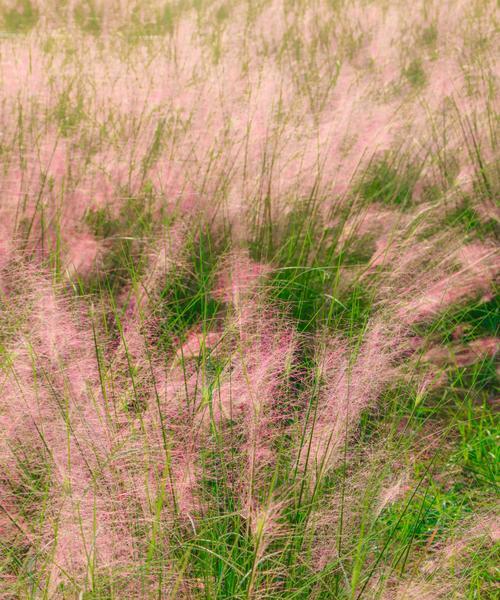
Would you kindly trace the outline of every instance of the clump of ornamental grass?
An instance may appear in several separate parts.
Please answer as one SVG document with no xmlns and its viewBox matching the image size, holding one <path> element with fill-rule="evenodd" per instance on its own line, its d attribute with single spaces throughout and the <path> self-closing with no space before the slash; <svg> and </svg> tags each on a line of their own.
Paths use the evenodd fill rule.
<svg viewBox="0 0 500 600">
<path fill-rule="evenodd" d="M 12 335 L 4 353 L 2 419 L 7 436 L 1 452 L 5 477 L 2 481 L 7 501 L 4 511 L 8 528 L 17 544 L 38 555 L 38 584 L 54 590 L 75 586 L 77 590 L 86 589 L 103 567 L 120 569 L 134 561 L 139 548 L 147 551 L 149 532 L 157 521 L 173 523 L 181 511 L 185 520 L 188 509 L 193 511 L 192 489 L 196 481 L 196 461 L 190 456 L 198 449 L 186 426 L 191 423 L 187 404 L 180 404 L 179 393 L 184 396 L 186 383 L 184 372 L 170 374 L 166 382 L 160 368 L 148 356 L 147 345 L 134 349 L 134 366 L 126 350 L 128 370 L 121 377 L 115 372 L 117 359 L 105 360 L 104 333 L 95 321 L 95 316 L 69 304 L 68 299 L 39 275 L 29 271 L 24 274 L 26 286 L 30 288 L 30 309 L 25 321 Z M 139 380 L 136 370 L 142 360 L 151 371 L 150 378 Z M 19 494 L 30 471 L 34 481 L 32 494 Z M 38 448 L 39 456 L 21 461 L 24 447 Z M 165 411 L 165 402 L 176 403 L 181 416 L 175 421 L 173 407 Z M 29 526 L 24 525 L 25 514 L 34 516 Z M 176 445 L 170 449 L 170 437 L 175 430 Z M 20 298 L 5 298 L 13 308 Z M 142 402 L 140 407 L 130 404 L 133 400 Z"/>
<path fill-rule="evenodd" d="M 39 567 L 40 583 L 56 587 L 70 573 L 88 576 L 99 551 L 104 560 L 113 560 L 112 536 L 113 526 L 104 509 L 103 500 L 95 480 L 101 465 L 109 455 L 112 442 L 108 426 L 109 408 L 102 397 L 95 360 L 95 350 L 89 328 L 81 328 L 77 320 L 77 313 L 72 312 L 47 281 L 28 271 L 23 274 L 29 287 L 30 313 L 24 326 L 19 329 L 6 346 L 4 369 L 2 417 L 9 431 L 2 454 L 7 470 L 15 457 L 9 446 L 15 441 L 44 449 L 40 456 L 41 463 L 32 468 L 45 469 L 50 474 L 44 498 L 43 523 L 37 531 L 37 536 L 27 535 L 29 552 L 41 552 L 40 561 L 47 561 L 47 568 Z M 12 298 L 14 306 L 20 299 Z M 48 546 L 46 535 L 51 541 Z"/>
<path fill-rule="evenodd" d="M 328 345 L 320 349 L 317 364 L 319 382 L 314 406 L 309 406 L 306 422 L 306 429 L 299 459 L 305 472 L 309 472 L 314 480 L 321 478 L 342 459 L 342 454 L 354 429 L 357 425 L 363 411 L 374 405 L 386 384 L 396 377 L 395 367 L 397 359 L 401 354 L 401 344 L 396 330 L 390 328 L 382 322 L 369 322 L 360 339 L 354 347 L 349 347 L 349 342 L 340 338 L 336 340 L 328 340 Z"/>
</svg>

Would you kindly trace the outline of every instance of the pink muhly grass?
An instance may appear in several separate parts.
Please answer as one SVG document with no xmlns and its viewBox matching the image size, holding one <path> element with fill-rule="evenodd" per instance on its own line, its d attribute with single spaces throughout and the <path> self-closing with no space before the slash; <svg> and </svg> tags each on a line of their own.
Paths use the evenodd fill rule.
<svg viewBox="0 0 500 600">
<path fill-rule="evenodd" d="M 132 286 L 125 289 L 122 294 L 118 305 L 126 307 L 122 319 L 125 330 L 129 325 L 132 329 L 136 321 L 146 322 L 150 319 L 158 301 L 158 296 L 168 277 L 172 277 L 185 268 L 186 243 L 186 231 L 184 225 L 175 225 L 161 233 L 155 241 L 145 252 L 145 263 L 144 271 L 139 278 L 135 279 Z"/>
<path fill-rule="evenodd" d="M 209 417 L 224 432 L 225 423 L 233 423 L 228 431 L 238 431 L 242 436 L 242 441 L 237 447 L 241 457 L 243 470 L 235 485 L 241 496 L 241 505 L 248 515 L 253 509 L 258 489 L 266 477 L 267 470 L 272 468 L 276 458 L 272 443 L 281 430 L 280 423 L 284 416 L 283 407 L 280 407 L 284 379 L 290 366 L 297 343 L 293 331 L 270 314 L 262 314 L 260 306 L 254 299 L 247 307 L 239 307 L 244 314 L 243 323 L 237 317 L 235 337 L 236 345 L 231 356 L 229 365 L 221 374 L 220 383 L 211 402 L 210 413 L 206 408 L 203 415 L 204 423 Z"/>
<path fill-rule="evenodd" d="M 269 542 L 281 534 L 284 504 L 274 498 L 273 470 L 282 467 L 277 448 L 292 412 L 304 398 L 287 398 L 289 375 L 295 376 L 298 335 L 269 308 L 262 285 L 272 267 L 252 260 L 243 249 L 228 255 L 211 293 L 227 318 L 223 330 L 190 324 L 166 353 L 157 346 L 165 285 L 188 269 L 188 229 L 201 224 L 230 229 L 234 245 L 243 247 L 253 234 L 250 225 L 266 203 L 266 220 L 279 232 L 295 201 L 314 197 L 315 210 L 336 226 L 347 217 L 336 251 L 365 236 L 377 246 L 367 269 L 341 268 L 339 287 L 343 293 L 356 277 L 373 290 L 381 313 L 392 311 L 404 327 L 435 318 L 449 306 L 476 296 L 489 297 L 499 274 L 496 250 L 481 241 L 464 244 L 455 233 L 435 235 L 417 222 L 448 215 L 450 202 L 467 190 L 472 201 L 495 156 L 489 103 L 495 74 L 487 41 L 494 31 L 493 8 L 465 0 L 422 2 L 424 10 L 406 11 L 405 3 L 259 3 L 165 7 L 165 1 L 135 3 L 132 13 L 124 0 L 8 2 L 4 10 L 35 6 L 41 17 L 32 34 L 3 36 L 0 57 L 1 106 L 0 319 L 2 344 L 0 417 L 5 439 L 0 441 L 1 530 L 32 545 L 28 564 L 37 556 L 55 564 L 45 595 L 59 596 L 58 582 L 73 580 L 76 595 L 92 594 L 95 573 L 148 570 L 155 543 L 167 555 L 171 528 L 186 516 L 194 533 L 211 499 L 203 484 L 204 451 L 217 445 L 218 458 L 237 457 L 229 482 L 254 543 L 255 563 L 246 577 L 249 598 L 264 593 L 253 585 Z M 339 462 L 363 412 L 374 407 L 385 386 L 398 374 L 397 360 L 407 349 L 400 331 L 379 319 L 370 323 L 358 346 L 339 336 L 317 343 L 317 389 L 307 389 L 309 413 L 293 414 L 303 425 L 304 442 L 296 462 L 314 481 Z M 403 211 L 360 205 L 354 185 L 358 172 L 374 153 L 391 149 L 404 139 L 414 157 L 425 147 L 431 156 L 408 208 Z M 115 298 L 101 292 L 89 314 L 48 281 L 41 268 L 54 267 L 53 281 L 102 276 L 107 252 L 131 225 L 130 201 L 151 210 L 153 233 L 131 242 L 142 250 L 140 269 L 124 269 L 129 279 Z M 427 351 L 419 339 L 410 357 L 408 384 L 416 387 L 417 405 L 451 363 L 464 366 L 497 353 L 498 340 L 489 338 Z M 18 452 L 27 447 L 34 449 L 33 468 L 47 470 L 48 491 L 39 493 L 41 509 L 22 505 L 23 474 Z M 419 581 L 394 587 L 394 597 L 438 597 L 449 592 Z M 427 83 L 415 91 L 401 71 L 414 56 L 421 62 Z M 436 176 L 447 193 L 435 203 L 446 206 L 440 214 L 427 203 L 425 189 Z M 112 240 L 89 226 L 96 209 L 111 221 Z M 81 32 L 78 14 L 86 19 L 95 7 L 101 36 Z M 207 580 L 178 590 L 183 598 L 212 593 Z M 404 476 L 380 498 L 380 511 L 405 488 Z M 497 216 L 489 200 L 478 200 L 477 212 L 485 221 Z M 420 34 L 433 24 L 437 38 L 423 48 Z M 195 551 L 181 565 L 179 579 L 189 574 Z M 131 596 L 144 595 L 147 584 L 138 583 Z M 414 370 L 416 359 L 424 361 L 424 376 Z M 472 146 L 482 158 L 470 157 Z"/>
<path fill-rule="evenodd" d="M 318 368 L 320 380 L 316 407 L 312 407 L 306 425 L 306 437 L 299 458 L 303 467 L 315 479 L 321 479 L 324 473 L 341 459 L 342 452 L 359 420 L 362 412 L 366 409 L 372 408 L 386 386 L 396 376 L 395 361 L 401 354 L 401 342 L 398 333 L 381 322 L 371 322 L 368 327 L 358 348 L 351 349 L 346 341 L 340 338 L 330 340 L 320 352 L 318 359 Z"/>
<path fill-rule="evenodd" d="M 68 247 L 67 254 L 65 258 L 65 269 L 66 273 L 70 278 L 74 275 L 81 277 L 89 276 L 96 267 L 99 256 L 102 250 L 102 246 L 95 237 L 88 233 L 82 233 L 78 235 L 72 235 Z"/>
<path fill-rule="evenodd" d="M 12 238 L 8 229 L 6 225 L 2 224 L 0 227 L 0 272 L 8 265 L 11 255 L 13 248 Z M 3 284 L 0 278 L 0 286 Z M 0 218 L 2 218 L 1 213 L 0 214 Z"/>
<path fill-rule="evenodd" d="M 367 207 L 363 207 L 358 213 L 353 215 L 346 223 L 342 231 L 342 235 L 339 241 L 343 241 L 362 236 L 369 235 L 379 236 L 383 234 L 388 234 L 391 230 L 396 228 L 403 220 L 403 215 L 397 211 L 387 209 L 382 206 L 376 204 L 372 204 Z"/>
<path fill-rule="evenodd" d="M 396 481 L 386 483 L 380 496 L 376 510 L 376 514 L 379 515 L 388 506 L 392 504 L 402 497 L 410 488 L 407 475 L 404 473 L 398 477 Z"/>
<path fill-rule="evenodd" d="M 425 291 L 416 294 L 416 298 L 408 301 L 399 311 L 400 317 L 411 322 L 418 320 L 431 318 L 451 305 L 478 295 L 488 293 L 500 270 L 500 265 L 497 251 L 493 248 L 482 244 L 474 243 L 460 247 L 451 257 L 460 265 L 457 271 L 443 277 L 439 272 L 439 268 L 434 269 L 435 283 L 431 283 L 426 286 L 421 283 L 420 289 Z"/>
<path fill-rule="evenodd" d="M 260 313 L 259 305 L 255 300 L 241 308 L 234 323 L 236 346 L 232 354 L 230 366 L 227 370 L 227 378 L 224 372 L 221 387 L 214 402 L 214 412 L 222 418 L 233 418 L 248 411 L 252 406 L 257 413 L 273 402 L 273 395 L 279 385 L 279 377 L 290 360 L 295 346 L 295 341 L 292 333 L 268 315 Z"/>
<path fill-rule="evenodd" d="M 31 314 L 29 322 L 30 337 L 21 334 L 12 350 L 12 359 L 3 385 L 2 420 L 7 425 L 8 439 L 35 440 L 48 450 L 45 460 L 50 461 L 50 499 L 42 538 L 54 566 L 51 579 L 54 586 L 69 573 L 84 573 L 95 560 L 108 564 L 127 553 L 127 542 L 122 531 L 118 537 L 119 524 L 107 509 L 108 493 L 99 481 L 107 477 L 103 467 L 112 451 L 112 431 L 109 426 L 109 409 L 102 395 L 96 365 L 94 343 L 87 333 L 91 328 L 82 328 L 77 322 L 78 315 L 69 310 L 64 299 L 58 298 L 48 284 L 36 278 L 32 283 Z M 11 461 L 9 451 L 2 449 L 2 460 Z"/>
<path fill-rule="evenodd" d="M 438 600 L 448 598 L 452 587 L 449 582 L 441 582 L 434 585 L 423 581 L 416 581 L 408 580 L 401 582 L 394 590 L 389 586 L 382 596 L 382 600 Z"/>
<path fill-rule="evenodd" d="M 266 551 L 270 544 L 282 535 L 286 535 L 286 530 L 280 520 L 284 506 L 284 504 L 271 498 L 264 503 L 258 506 L 253 505 L 247 508 L 244 515 L 247 520 L 254 547 L 253 565 L 250 575 L 250 581 L 249 588 L 250 592 L 253 590 L 257 568 L 260 562 L 265 555 Z"/>
<path fill-rule="evenodd" d="M 498 353 L 500 345 L 498 338 L 490 337 L 480 338 L 467 344 L 453 344 L 448 347 L 435 346 L 426 352 L 421 358 L 425 361 L 442 366 L 451 364 L 460 367 L 464 367 L 473 364 L 478 361 L 493 357 Z"/>
<path fill-rule="evenodd" d="M 121 341 L 110 358 L 110 376 L 116 400 L 120 406 L 129 408 L 119 415 L 120 429 L 119 437 L 120 455 L 127 456 L 126 463 L 118 459 L 116 466 L 126 487 L 133 492 L 134 501 L 139 503 L 146 519 L 153 520 L 156 505 L 161 507 L 159 518 L 170 524 L 175 517 L 185 518 L 199 512 L 200 504 L 197 493 L 199 477 L 198 451 L 204 442 L 203 431 L 196 425 L 195 414 L 199 409 L 203 388 L 203 378 L 199 369 L 190 364 L 189 359 L 195 357 L 210 345 L 211 337 L 193 332 L 184 346 L 184 353 L 179 349 L 176 356 L 167 364 L 159 358 L 148 331 L 154 320 L 149 313 L 151 297 L 145 296 L 137 302 L 134 295 L 119 325 Z"/>
<path fill-rule="evenodd" d="M 489 512 L 481 511 L 465 519 L 445 543 L 436 544 L 433 554 L 419 567 L 422 575 L 416 579 L 415 589 L 426 580 L 431 582 L 437 597 L 448 598 L 450 594 L 457 594 L 466 581 L 461 577 L 450 579 L 450 571 L 455 572 L 468 564 L 479 553 L 492 551 L 498 542 L 498 516 L 495 511 Z M 398 588 L 403 590 L 403 584 Z M 441 597 L 437 592 L 443 592 Z"/>
<path fill-rule="evenodd" d="M 342 226 L 342 231 L 337 242 L 340 248 L 344 246 L 348 249 L 350 243 L 364 237 L 369 241 L 365 242 L 368 243 L 373 239 L 375 242 L 375 251 L 370 259 L 369 268 L 370 272 L 377 267 L 392 259 L 394 254 L 393 244 L 397 237 L 397 233 L 406 219 L 401 213 L 393 210 L 389 210 L 375 204 L 367 207 L 362 206 L 359 212 L 355 212 Z"/>
<path fill-rule="evenodd" d="M 120 436 L 119 451 L 116 456 L 115 467 L 122 492 L 116 507 L 120 514 L 124 503 L 139 509 L 139 519 L 148 527 L 152 527 L 155 520 L 170 527 L 176 520 L 185 521 L 195 518 L 200 511 L 201 503 L 198 492 L 199 488 L 200 470 L 198 462 L 198 453 L 200 441 L 188 429 L 187 424 L 172 421 L 167 414 L 163 414 L 163 420 L 159 420 L 154 407 L 150 405 L 143 413 L 137 423 L 130 425 Z M 162 427 L 166 437 L 162 438 Z M 128 523 L 127 517 L 124 524 Z"/>
<path fill-rule="evenodd" d="M 115 401 L 122 408 L 117 417 L 118 430 L 116 443 L 120 449 L 113 464 L 125 489 L 124 499 L 129 494 L 140 507 L 146 521 L 153 521 L 156 506 L 161 506 L 161 520 L 170 523 L 178 515 L 182 518 L 197 513 L 200 505 L 197 496 L 199 475 L 198 454 L 203 438 L 193 418 L 201 400 L 202 384 L 199 373 L 178 362 L 166 366 L 154 356 L 154 348 L 146 336 L 137 329 L 132 333 L 129 329 L 123 332 L 123 341 L 115 352 L 110 363 L 113 374 L 109 375 Z"/>
<path fill-rule="evenodd" d="M 259 284 L 271 270 L 270 265 L 253 261 L 246 252 L 239 251 L 231 254 L 222 266 L 220 274 L 216 282 L 213 296 L 227 303 L 232 303 L 235 307 L 239 307 L 240 303 L 246 300 L 257 292 Z"/>
<path fill-rule="evenodd" d="M 201 407 L 204 381 L 199 369 L 189 363 L 189 356 L 184 356 L 184 361 L 175 358 L 167 365 L 155 357 L 155 349 L 147 338 L 142 337 L 142 348 L 134 347 L 132 356 L 125 360 L 124 355 L 127 351 L 119 348 L 110 366 L 119 371 L 114 378 L 115 392 L 119 403 L 135 407 L 132 412 L 126 412 L 118 417 L 122 427 L 119 435 L 121 452 L 128 457 L 125 464 L 118 463 L 118 467 L 125 481 L 130 477 L 136 482 L 133 486 L 136 498 L 146 512 L 151 512 L 155 499 L 162 499 L 162 518 L 170 522 L 178 515 L 182 518 L 197 513 L 200 507 L 198 496 L 199 476 L 198 452 L 205 442 L 205 432 L 199 425 L 196 415 Z M 145 473 L 148 484 L 146 489 L 140 482 Z"/>
<path fill-rule="evenodd" d="M 467 520 L 460 528 L 449 542 L 440 548 L 436 559 L 429 564 L 427 572 L 436 570 L 444 566 L 450 566 L 468 559 L 472 553 L 475 553 L 482 548 L 489 546 L 493 546 L 499 542 L 500 538 L 500 530 L 497 513 L 493 511 L 489 513 L 480 513 Z"/>
<path fill-rule="evenodd" d="M 211 332 L 201 332 L 194 330 L 187 335 L 186 340 L 176 352 L 175 356 L 176 360 L 185 360 L 200 357 L 205 351 L 209 352 L 213 349 L 215 349 L 222 338 L 223 334 L 215 331 Z"/>
<path fill-rule="evenodd" d="M 270 542 L 284 532 L 284 527 L 280 522 L 284 507 L 284 503 L 272 498 L 257 506 L 251 506 L 249 514 L 245 515 L 248 520 L 250 527 L 250 532 L 254 539 L 257 552 L 257 560 L 263 556 Z"/>
<path fill-rule="evenodd" d="M 185 239 L 183 228 L 175 227 L 162 236 L 147 253 L 147 263 L 143 274 L 123 290 L 114 307 L 114 313 L 119 335 L 119 342 L 113 357 L 113 367 L 117 372 L 128 373 L 127 377 L 133 376 L 133 372 L 137 366 L 143 371 L 151 371 L 150 359 L 152 342 L 155 328 L 158 324 L 155 313 L 159 300 L 159 295 L 168 278 L 176 275 L 177 271 L 184 269 L 184 257 L 185 253 L 184 244 Z"/>
</svg>

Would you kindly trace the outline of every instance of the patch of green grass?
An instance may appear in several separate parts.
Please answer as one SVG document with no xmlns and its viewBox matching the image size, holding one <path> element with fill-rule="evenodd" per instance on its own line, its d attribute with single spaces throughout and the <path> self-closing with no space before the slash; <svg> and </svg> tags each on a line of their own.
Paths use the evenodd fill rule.
<svg viewBox="0 0 500 600">
<path fill-rule="evenodd" d="M 6 544 L 0 539 L 0 553 L 2 557 L 0 564 L 0 577 L 5 574 L 6 577 L 14 575 L 22 581 L 26 573 L 26 563 L 29 559 L 30 545 L 23 543 L 12 543 Z"/>
<path fill-rule="evenodd" d="M 390 206 L 396 206 L 403 209 L 408 207 L 411 201 L 413 190 L 418 179 L 419 171 L 416 167 L 401 161 L 399 165 L 395 157 L 391 157 L 387 155 L 373 161 L 363 176 L 357 187 L 357 191 L 365 201 L 370 203 L 375 202 Z"/>
<path fill-rule="evenodd" d="M 370 311 L 369 291 L 354 283 L 350 286 L 340 286 L 341 267 L 353 267 L 365 263 L 373 254 L 373 242 L 369 236 L 349 240 L 342 245 L 342 250 L 338 251 L 338 240 L 342 233 L 343 224 L 331 229 L 324 228 L 322 220 L 316 213 L 313 197 L 294 208 L 271 233 L 262 222 L 256 240 L 250 243 L 251 256 L 258 260 L 266 259 L 276 266 L 268 283 L 267 290 L 270 300 L 296 322 L 297 330 L 302 333 L 312 333 L 323 327 L 359 330 L 363 326 Z M 342 218 L 347 221 L 348 214 Z"/>
<path fill-rule="evenodd" d="M 493 238 L 498 240 L 500 236 L 500 226 L 497 220 L 491 219 L 485 221 L 481 219 L 474 208 L 471 198 L 466 198 L 463 203 L 446 216 L 445 224 L 449 226 L 460 226 L 469 236 L 476 237 L 480 239 L 484 239 Z"/>
<path fill-rule="evenodd" d="M 477 198 L 482 198 L 492 203 L 496 203 L 500 190 L 500 167 L 498 162 L 486 162 L 485 158 L 482 154 L 482 149 L 476 145 L 478 141 L 474 140 L 474 152 L 476 156 L 475 175 L 473 186 L 474 191 Z"/>
<path fill-rule="evenodd" d="M 269 288 L 270 298 L 280 306 L 285 313 L 293 319 L 300 333 L 311 333 L 325 327 L 351 333 L 360 331 L 366 323 L 371 311 L 371 303 L 369 291 L 358 284 L 340 291 L 338 287 L 338 269 L 334 266 L 314 266 L 310 267 L 284 268 L 276 270 L 270 281 Z"/>
<path fill-rule="evenodd" d="M 188 265 L 177 272 L 169 275 L 165 285 L 161 291 L 161 299 L 159 308 L 160 324 L 160 343 L 165 348 L 171 348 L 175 338 L 181 338 L 192 327 L 198 323 L 209 330 L 223 305 L 211 295 L 218 265 L 219 258 L 227 248 L 225 239 L 218 239 L 203 229 L 190 240 L 188 251 L 189 257 Z"/>
<path fill-rule="evenodd" d="M 146 192 L 137 197 L 127 196 L 116 217 L 112 215 L 110 209 L 106 207 L 87 211 L 85 221 L 95 236 L 108 242 L 110 248 L 105 255 L 102 269 L 87 281 L 81 281 L 80 286 L 82 293 L 95 293 L 99 291 L 107 291 L 115 296 L 122 289 L 126 282 L 134 280 L 141 272 L 145 263 L 144 251 L 153 232 L 154 224 L 153 215 L 151 209 L 152 199 Z"/>
<path fill-rule="evenodd" d="M 412 60 L 407 67 L 403 69 L 403 76 L 414 88 L 418 89 L 424 87 L 427 82 L 427 76 L 423 67 L 421 60 L 417 58 Z"/>
<path fill-rule="evenodd" d="M 18 444 L 11 449 L 16 461 L 19 477 L 15 484 L 11 487 L 12 494 L 16 497 L 21 514 L 24 518 L 29 519 L 34 517 L 40 509 L 43 503 L 43 499 L 50 486 L 50 465 L 42 453 L 33 450 L 33 448 Z"/>
<path fill-rule="evenodd" d="M 103 239 L 108 238 L 116 234 L 120 229 L 120 220 L 112 216 L 110 208 L 106 206 L 101 208 L 90 209 L 86 212 L 85 221 L 94 235 L 98 238 Z"/>
<path fill-rule="evenodd" d="M 271 297 L 281 305 L 284 311 L 296 321 L 298 330 L 303 332 L 316 329 L 317 322 L 323 319 L 327 303 L 325 295 L 326 283 L 330 277 L 328 270 L 320 267 L 289 269 L 285 268 L 277 270 L 270 282 Z"/>
<path fill-rule="evenodd" d="M 346 266 L 353 266 L 362 265 L 368 263 L 375 251 L 375 242 L 373 236 L 369 234 L 357 235 L 354 239 L 349 242 L 348 247 L 339 254 L 338 259 L 341 265 Z"/>
<path fill-rule="evenodd" d="M 455 529 L 460 528 L 463 519 L 470 517 L 497 493 L 499 481 L 498 425 L 491 399 L 496 373 L 493 359 L 487 359 L 465 368 L 454 369 L 449 373 L 447 385 L 428 394 L 417 403 L 406 387 L 388 391 L 379 414 L 368 417 L 362 427 L 362 440 L 364 444 L 372 442 L 382 435 L 389 451 L 401 456 L 408 456 L 414 444 L 418 445 L 424 431 L 440 432 L 440 441 L 433 451 L 415 465 L 414 480 L 426 483 L 418 487 L 414 484 L 411 492 L 386 508 L 376 520 L 370 537 L 373 552 L 379 552 L 385 535 L 390 535 L 390 542 L 385 551 L 384 562 L 401 571 L 417 557 L 419 549 L 427 551 L 429 544 L 445 540 Z M 394 427 L 388 432 L 387 426 L 392 420 Z"/>
<path fill-rule="evenodd" d="M 492 406 L 488 405 L 487 401 L 475 402 L 472 398 L 468 398 L 458 406 L 459 413 L 456 418 L 456 429 L 458 436 L 457 447 L 450 461 L 461 469 L 464 477 L 472 487 L 485 487 L 493 491 L 497 491 L 500 484 L 500 427 Z"/>
<path fill-rule="evenodd" d="M 59 99 L 54 109 L 53 114 L 60 132 L 63 137 L 67 137 L 74 133 L 85 117 L 84 109 L 84 99 L 82 93 L 77 92 L 75 96 L 72 92 L 72 87 L 71 85 L 60 94 Z"/>
<path fill-rule="evenodd" d="M 402 498 L 391 504 L 382 511 L 375 524 L 374 531 L 375 552 L 377 552 L 384 537 L 390 536 L 390 550 L 385 556 L 392 569 L 404 573 L 410 553 L 424 549 L 428 544 L 445 539 L 449 531 L 458 526 L 465 517 L 471 515 L 472 507 L 467 496 L 463 494 L 463 486 L 460 482 L 445 487 L 432 478 L 419 487 L 416 486 Z M 416 465 L 416 473 L 417 481 L 420 476 L 419 471 L 426 471 L 427 467 L 423 465 Z"/>
<path fill-rule="evenodd" d="M 102 30 L 102 13 L 98 8 L 93 0 L 80 0 L 74 7 L 74 19 L 76 24 L 83 32 L 98 36 Z"/>
<path fill-rule="evenodd" d="M 423 29 L 420 36 L 420 40 L 423 45 L 427 47 L 435 47 L 438 39 L 438 29 L 435 23 L 431 24 Z"/>
<path fill-rule="evenodd" d="M 253 545 L 251 541 L 245 520 L 237 513 L 232 512 L 207 519 L 203 522 L 199 533 L 189 544 L 191 569 L 194 576 L 203 582 L 206 598 L 243 598 L 250 582 L 243 576 L 251 571 L 253 555 Z"/>
<path fill-rule="evenodd" d="M 230 14 L 230 10 L 227 4 L 222 4 L 217 10 L 215 14 L 216 21 L 220 23 L 224 22 L 225 21 L 229 18 Z"/>
<path fill-rule="evenodd" d="M 151 36 L 164 36 L 173 34 L 179 10 L 183 7 L 181 3 L 176 4 L 166 1 L 163 5 L 150 13 L 148 18 L 144 18 L 140 12 L 140 5 L 136 4 L 129 21 L 123 26 L 121 30 L 129 43 Z"/>
<path fill-rule="evenodd" d="M 438 341 L 445 344 L 451 342 L 457 331 L 460 331 L 459 339 L 464 342 L 469 342 L 487 336 L 498 336 L 500 319 L 500 296 L 496 293 L 491 300 L 484 301 L 481 299 L 477 299 L 465 305 L 453 307 L 446 311 L 430 325 L 416 327 L 417 332 L 423 335 L 431 336 Z"/>
<path fill-rule="evenodd" d="M 30 0 L 17 0 L 14 7 L 5 10 L 3 14 L 3 25 L 6 31 L 10 33 L 27 33 L 35 27 L 39 19 L 39 11 L 37 7 L 32 4 Z"/>
<path fill-rule="evenodd" d="M 498 590 L 499 571 L 498 567 L 500 556 L 500 550 L 497 544 L 488 544 L 483 542 L 479 548 L 472 547 L 463 560 L 459 557 L 458 573 L 451 567 L 451 577 L 455 576 L 459 573 L 462 579 L 467 598 L 472 598 L 480 600 L 489 600 L 493 599 L 497 596 Z"/>
</svg>

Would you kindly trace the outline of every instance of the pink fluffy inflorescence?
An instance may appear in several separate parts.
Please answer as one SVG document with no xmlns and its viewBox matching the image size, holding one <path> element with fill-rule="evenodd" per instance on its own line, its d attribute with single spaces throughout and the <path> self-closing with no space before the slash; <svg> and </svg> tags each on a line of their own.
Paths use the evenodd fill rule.
<svg viewBox="0 0 500 600">
<path fill-rule="evenodd" d="M 310 472 L 314 479 L 319 478 L 341 458 L 342 452 L 359 420 L 363 411 L 372 408 L 384 388 L 396 375 L 396 358 L 401 355 L 401 340 L 394 327 L 389 327 L 381 322 L 371 322 L 358 347 L 353 349 L 342 337 L 330 340 L 319 350 L 318 361 L 318 372 L 319 384 L 316 391 L 318 406 L 311 406 L 306 426 L 307 436 L 300 453 L 300 461 L 304 469 Z"/>
</svg>

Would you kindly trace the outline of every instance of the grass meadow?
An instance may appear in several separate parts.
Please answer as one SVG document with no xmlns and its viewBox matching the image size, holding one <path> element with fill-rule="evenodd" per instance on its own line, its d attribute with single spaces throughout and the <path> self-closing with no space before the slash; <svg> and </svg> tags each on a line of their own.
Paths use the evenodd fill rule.
<svg viewBox="0 0 500 600">
<path fill-rule="evenodd" d="M 0 0 L 0 599 L 5 600 L 218 600 L 422 600 L 499 598 L 498 328 L 499 316 L 498 4 L 492 0 Z"/>
</svg>

